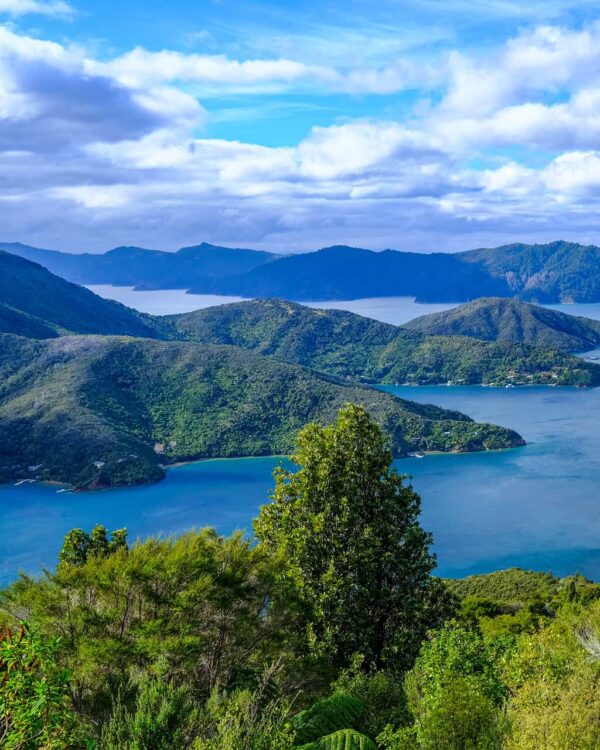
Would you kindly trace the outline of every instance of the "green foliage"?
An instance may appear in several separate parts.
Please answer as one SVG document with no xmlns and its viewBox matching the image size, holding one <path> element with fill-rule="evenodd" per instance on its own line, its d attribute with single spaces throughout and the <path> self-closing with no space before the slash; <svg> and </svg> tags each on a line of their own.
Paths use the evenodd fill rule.
<svg viewBox="0 0 600 750">
<path fill-rule="evenodd" d="M 87 560 L 89 556 L 103 557 L 122 549 L 128 550 L 126 529 L 120 529 L 113 531 L 109 541 L 106 528 L 97 524 L 89 535 L 81 529 L 73 529 L 66 536 L 59 554 L 59 562 L 75 565 L 83 565 Z"/>
<path fill-rule="evenodd" d="M 600 610 L 597 602 L 579 614 L 564 612 L 548 627 L 531 636 L 520 636 L 516 650 L 504 667 L 504 678 L 511 694 L 507 713 L 512 729 L 506 750 L 562 750 L 569 747 L 578 750 L 592 750 L 600 745 L 600 700 L 597 688 L 600 672 L 599 654 Z"/>
<path fill-rule="evenodd" d="M 194 709 L 187 696 L 186 687 L 175 687 L 160 676 L 144 676 L 137 688 L 132 708 L 127 705 L 132 701 L 124 701 L 122 694 L 118 691 L 109 719 L 103 727 L 97 750 L 166 750 L 190 748 L 193 740 L 194 720 Z"/>
<path fill-rule="evenodd" d="M 600 322 L 529 304 L 516 299 L 504 298 L 482 298 L 443 312 L 422 316 L 406 324 L 405 328 L 439 336 L 468 336 L 489 341 L 505 341 L 576 352 L 592 349 L 600 344 Z"/>
<path fill-rule="evenodd" d="M 565 606 L 584 606 L 600 598 L 600 586 L 578 575 L 560 579 L 549 574 L 522 570 L 516 568 L 484 575 L 478 575 L 460 579 L 444 581 L 450 590 L 461 599 L 460 612 L 465 619 L 477 621 L 484 635 L 494 636 L 510 633 L 533 632 L 547 623 Z"/>
<path fill-rule="evenodd" d="M 425 631 L 439 623 L 447 612 L 449 603 L 444 588 L 429 577 L 436 562 L 428 549 L 432 538 L 419 526 L 420 498 L 391 466 L 392 457 L 381 429 L 360 406 L 348 406 L 341 410 L 335 424 L 324 428 L 313 423 L 300 432 L 294 461 L 298 467 L 296 473 L 279 468 L 275 474 L 276 484 L 271 503 L 263 507 L 255 524 L 256 535 L 267 552 L 282 561 L 286 577 L 297 589 L 305 609 L 309 650 L 336 665 L 348 666 L 354 654 L 362 654 L 366 668 L 388 665 L 399 669 L 410 665 Z"/>
<path fill-rule="evenodd" d="M 319 740 L 303 746 L 300 750 L 377 750 L 375 743 L 367 737 L 352 729 L 343 729 L 319 739 Z"/>
<path fill-rule="evenodd" d="M 80 565 L 62 565 L 38 580 L 23 577 L 2 594 L 2 603 L 12 611 L 23 611 L 48 636 L 61 636 L 60 662 L 72 672 L 71 687 L 78 711 L 99 722 L 110 713 L 115 690 L 139 673 L 160 668 L 165 680 L 178 685 L 184 674 L 192 696 L 205 699 L 213 688 L 229 684 L 242 670 L 258 670 L 273 657 L 286 652 L 291 620 L 287 603 L 280 599 L 273 562 L 239 533 L 226 539 L 209 530 L 187 533 L 176 539 L 152 538 L 104 556 L 91 555 Z"/>
<path fill-rule="evenodd" d="M 409 719 L 406 706 L 406 699 L 403 684 L 402 676 L 389 671 L 379 670 L 373 670 L 366 672 L 361 668 L 361 659 L 356 659 L 350 668 L 342 671 L 333 685 L 334 690 L 338 693 L 351 695 L 359 699 L 363 707 L 357 727 L 362 732 L 371 737 L 375 737 L 381 733 L 388 724 L 398 726 L 406 723 Z"/>
<path fill-rule="evenodd" d="M 275 750 L 292 750 L 294 746 L 294 731 L 289 722 L 289 706 L 286 700 L 279 698 L 273 699 L 264 694 L 264 684 L 253 691 L 248 689 L 227 693 L 214 691 L 204 710 L 202 735 L 193 746 L 195 750 Z"/>
<path fill-rule="evenodd" d="M 495 342 L 477 340 L 488 337 L 476 327 L 472 338 L 466 336 L 468 327 L 447 330 L 448 335 L 424 335 L 420 331 L 401 328 L 339 310 L 317 310 L 286 301 L 268 299 L 224 305 L 166 318 L 161 322 L 166 336 L 187 338 L 206 344 L 230 344 L 350 380 L 374 383 L 401 383 L 436 384 L 451 381 L 456 384 L 546 383 L 568 385 L 600 385 L 600 367 L 547 347 L 556 345 L 553 339 L 536 341 L 529 336 L 525 342 L 517 338 Z M 565 316 L 579 329 L 584 325 L 570 316 Z M 426 333 L 437 333 L 433 325 Z M 586 330 L 596 325 L 591 320 Z M 600 323 L 597 336 L 600 342 Z"/>
<path fill-rule="evenodd" d="M 475 423 L 458 412 L 408 402 L 366 387 L 341 383 L 295 365 L 285 364 L 236 348 L 109 337 L 63 337 L 42 343 L 0 334 L 0 479 L 28 477 L 56 480 L 87 488 L 155 481 L 165 475 L 160 464 L 195 458 L 281 454 L 291 452 L 297 431 L 310 420 L 329 423 L 346 402 L 363 404 L 388 432 L 395 455 L 417 450 L 473 450 L 520 445 L 523 440 L 511 430 Z"/>
<path fill-rule="evenodd" d="M 37 264 L 0 250 L 0 332 L 17 334 L 34 338 L 51 338 L 63 333 L 104 334 L 152 337 L 156 335 L 152 326 L 148 324 L 142 315 L 116 302 L 104 299 L 84 288 L 68 282 L 52 274 Z"/>
<path fill-rule="evenodd" d="M 413 669 L 408 675 L 405 683 L 409 710 L 414 720 L 411 727 L 398 730 L 391 728 L 382 733 L 380 742 L 390 750 L 412 747 L 424 750 L 500 750 L 507 731 L 507 724 L 503 709 L 508 692 L 503 679 L 502 666 L 510 655 L 514 642 L 507 638 L 490 641 L 484 639 L 476 628 L 450 623 L 424 644 Z"/>
<path fill-rule="evenodd" d="M 16 632 L 9 630 L 0 633 L 0 746 L 9 750 L 63 750 L 67 748 L 84 747 L 76 741 L 77 726 L 69 695 L 69 674 L 56 665 L 56 656 L 59 645 L 56 641 L 44 641 L 36 632 L 22 624 Z"/>
<path fill-rule="evenodd" d="M 506 603 L 527 602 L 536 599 L 550 600 L 557 595 L 561 587 L 561 580 L 548 573 L 526 571 L 518 567 L 487 574 L 470 576 L 462 579 L 447 579 L 446 584 L 461 599 L 471 595 L 487 598 L 493 601 Z"/>
<path fill-rule="evenodd" d="M 477 678 L 459 677 L 449 681 L 437 697 L 436 701 L 430 704 L 418 724 L 395 731 L 386 730 L 379 736 L 379 741 L 386 750 L 501 750 L 509 728 L 501 708 L 496 705 L 485 692 Z"/>
<path fill-rule="evenodd" d="M 306 744 L 319 739 L 325 735 L 335 732 L 341 729 L 353 729 L 358 727 L 364 708 L 362 701 L 352 696 L 338 693 L 318 701 L 309 708 L 296 715 L 292 723 L 295 730 L 295 744 Z"/>
</svg>

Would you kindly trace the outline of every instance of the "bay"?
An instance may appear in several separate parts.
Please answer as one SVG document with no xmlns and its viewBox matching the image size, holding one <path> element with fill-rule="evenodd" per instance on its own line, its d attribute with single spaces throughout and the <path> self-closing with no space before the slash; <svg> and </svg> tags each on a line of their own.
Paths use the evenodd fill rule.
<svg viewBox="0 0 600 750">
<path fill-rule="evenodd" d="M 388 387 L 383 388 L 399 396 L 461 410 L 477 419 L 514 427 L 529 441 L 527 446 L 515 450 L 475 454 L 435 455 L 396 461 L 398 469 L 409 474 L 423 501 L 423 525 L 434 534 L 439 575 L 459 576 L 513 566 L 542 570 L 564 575 L 579 571 L 600 581 L 600 389 L 529 387 L 511 389 L 475 387 Z M 251 521 L 272 487 L 272 470 L 283 458 L 208 460 L 170 469 L 165 480 L 155 485 L 89 493 L 57 492 L 57 487 L 41 485 L 0 486 L 0 581 L 11 580 L 19 568 L 32 572 L 55 563 L 63 535 L 74 526 L 89 529 L 98 522 L 112 529 L 127 526 L 131 539 L 157 533 L 175 533 L 191 527 L 213 526 L 225 534 L 237 528 L 251 531 Z"/>
<path fill-rule="evenodd" d="M 190 294 L 183 290 L 165 290 L 137 291 L 132 287 L 119 287 L 108 285 L 88 285 L 89 289 L 100 296 L 118 301 L 141 312 L 158 315 L 183 313 L 216 305 L 242 301 L 242 297 L 215 295 Z M 307 306 L 322 309 L 339 309 L 348 311 L 394 325 L 401 325 L 419 316 L 452 309 L 460 303 L 417 303 L 413 297 L 384 297 L 349 300 L 332 300 L 304 302 Z M 553 304 L 545 306 L 573 315 L 578 315 L 600 320 L 600 303 L 582 303 L 580 304 Z"/>
</svg>

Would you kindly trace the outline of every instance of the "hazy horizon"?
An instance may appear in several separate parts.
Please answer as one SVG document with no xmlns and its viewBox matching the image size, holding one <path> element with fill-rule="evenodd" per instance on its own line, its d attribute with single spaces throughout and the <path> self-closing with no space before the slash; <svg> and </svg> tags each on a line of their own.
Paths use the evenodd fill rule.
<svg viewBox="0 0 600 750">
<path fill-rule="evenodd" d="M 89 254 L 100 255 L 122 248 L 132 248 L 152 252 L 168 252 L 175 253 L 185 248 L 196 247 L 206 244 L 234 250 L 248 250 L 263 251 L 267 249 L 260 246 L 249 247 L 239 243 L 221 244 L 204 240 L 176 247 L 145 247 L 128 243 L 122 243 L 109 247 L 100 247 L 94 250 L 86 249 L 71 249 L 55 247 L 40 247 L 16 240 L 12 241 L 0 240 L 0 251 L 3 246 L 14 245 L 19 245 L 35 249 L 66 253 L 74 255 L 89 253 Z M 336 243 L 308 248 L 301 250 L 268 249 L 268 251 L 282 256 L 303 254 L 317 252 L 335 247 L 345 247 L 373 252 L 382 252 L 387 251 L 425 254 L 442 252 L 451 253 L 457 253 L 488 248 L 492 249 L 515 243 L 520 243 L 520 240 L 516 239 L 511 243 L 503 243 L 493 246 L 477 246 L 460 248 L 455 250 L 439 250 L 435 248 L 416 250 L 393 247 L 373 247 L 353 245 L 346 243 Z M 548 244 L 559 242 L 577 243 L 577 241 L 561 238 L 557 238 L 541 243 L 531 242 L 522 244 Z M 598 246 L 595 242 L 581 244 Z"/>
</svg>

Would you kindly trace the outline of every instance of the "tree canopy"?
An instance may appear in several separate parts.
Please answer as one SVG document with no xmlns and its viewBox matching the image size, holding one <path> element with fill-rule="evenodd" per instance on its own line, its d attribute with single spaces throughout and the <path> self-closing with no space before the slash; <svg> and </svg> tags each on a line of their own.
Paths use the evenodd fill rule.
<svg viewBox="0 0 600 750">
<path fill-rule="evenodd" d="M 293 458 L 298 470 L 277 469 L 271 503 L 262 508 L 254 528 L 262 547 L 281 560 L 285 577 L 295 585 L 304 608 L 309 648 L 337 665 L 348 665 L 355 654 L 362 654 L 366 668 L 405 667 L 410 664 L 427 629 L 441 623 L 450 599 L 430 575 L 436 563 L 430 548 L 432 537 L 419 526 L 420 499 L 408 481 L 392 467 L 392 455 L 382 430 L 361 406 L 349 405 L 341 409 L 334 424 L 325 427 L 312 423 L 299 433 L 297 450 Z"/>
</svg>

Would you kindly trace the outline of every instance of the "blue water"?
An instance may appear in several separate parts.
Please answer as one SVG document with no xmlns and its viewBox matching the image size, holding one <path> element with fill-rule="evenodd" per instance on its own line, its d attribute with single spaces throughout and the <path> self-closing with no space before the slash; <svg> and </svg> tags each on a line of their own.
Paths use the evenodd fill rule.
<svg viewBox="0 0 600 750">
<path fill-rule="evenodd" d="M 423 525 L 434 534 L 440 574 L 458 576 L 515 565 L 564 575 L 579 571 L 600 581 L 600 390 L 536 387 L 505 389 L 474 387 L 390 387 L 384 388 L 403 397 L 462 410 L 477 419 L 514 427 L 530 442 L 526 447 L 504 452 L 435 456 L 397 461 L 398 469 L 413 475 L 413 484 L 423 497 Z M 161 532 L 174 533 L 195 526 L 213 525 L 223 533 L 239 528 L 251 530 L 251 520 L 272 486 L 272 471 L 282 458 L 259 458 L 205 461 L 171 469 L 165 481 L 151 486 L 80 494 L 58 493 L 56 487 L 36 485 L 0 486 L 0 581 L 11 580 L 19 568 L 33 573 L 43 566 L 54 566 L 63 535 L 73 527 L 89 528 L 100 522 L 110 528 L 127 527 L 132 538 Z"/>
<path fill-rule="evenodd" d="M 132 287 L 116 287 L 109 285 L 91 285 L 87 287 L 101 296 L 121 302 L 142 312 L 160 315 L 181 313 L 216 305 L 240 301 L 240 297 L 213 295 L 189 294 L 184 290 L 161 290 L 137 291 Z M 455 307 L 458 303 L 417 303 L 413 297 L 383 297 L 381 298 L 366 298 L 351 300 L 339 300 L 313 301 L 304 303 L 311 307 L 326 309 L 341 309 L 395 325 L 401 325 L 419 316 L 442 311 Z M 600 303 L 580 303 L 576 304 L 552 304 L 546 306 L 573 315 L 578 315 L 600 320 Z"/>
</svg>

